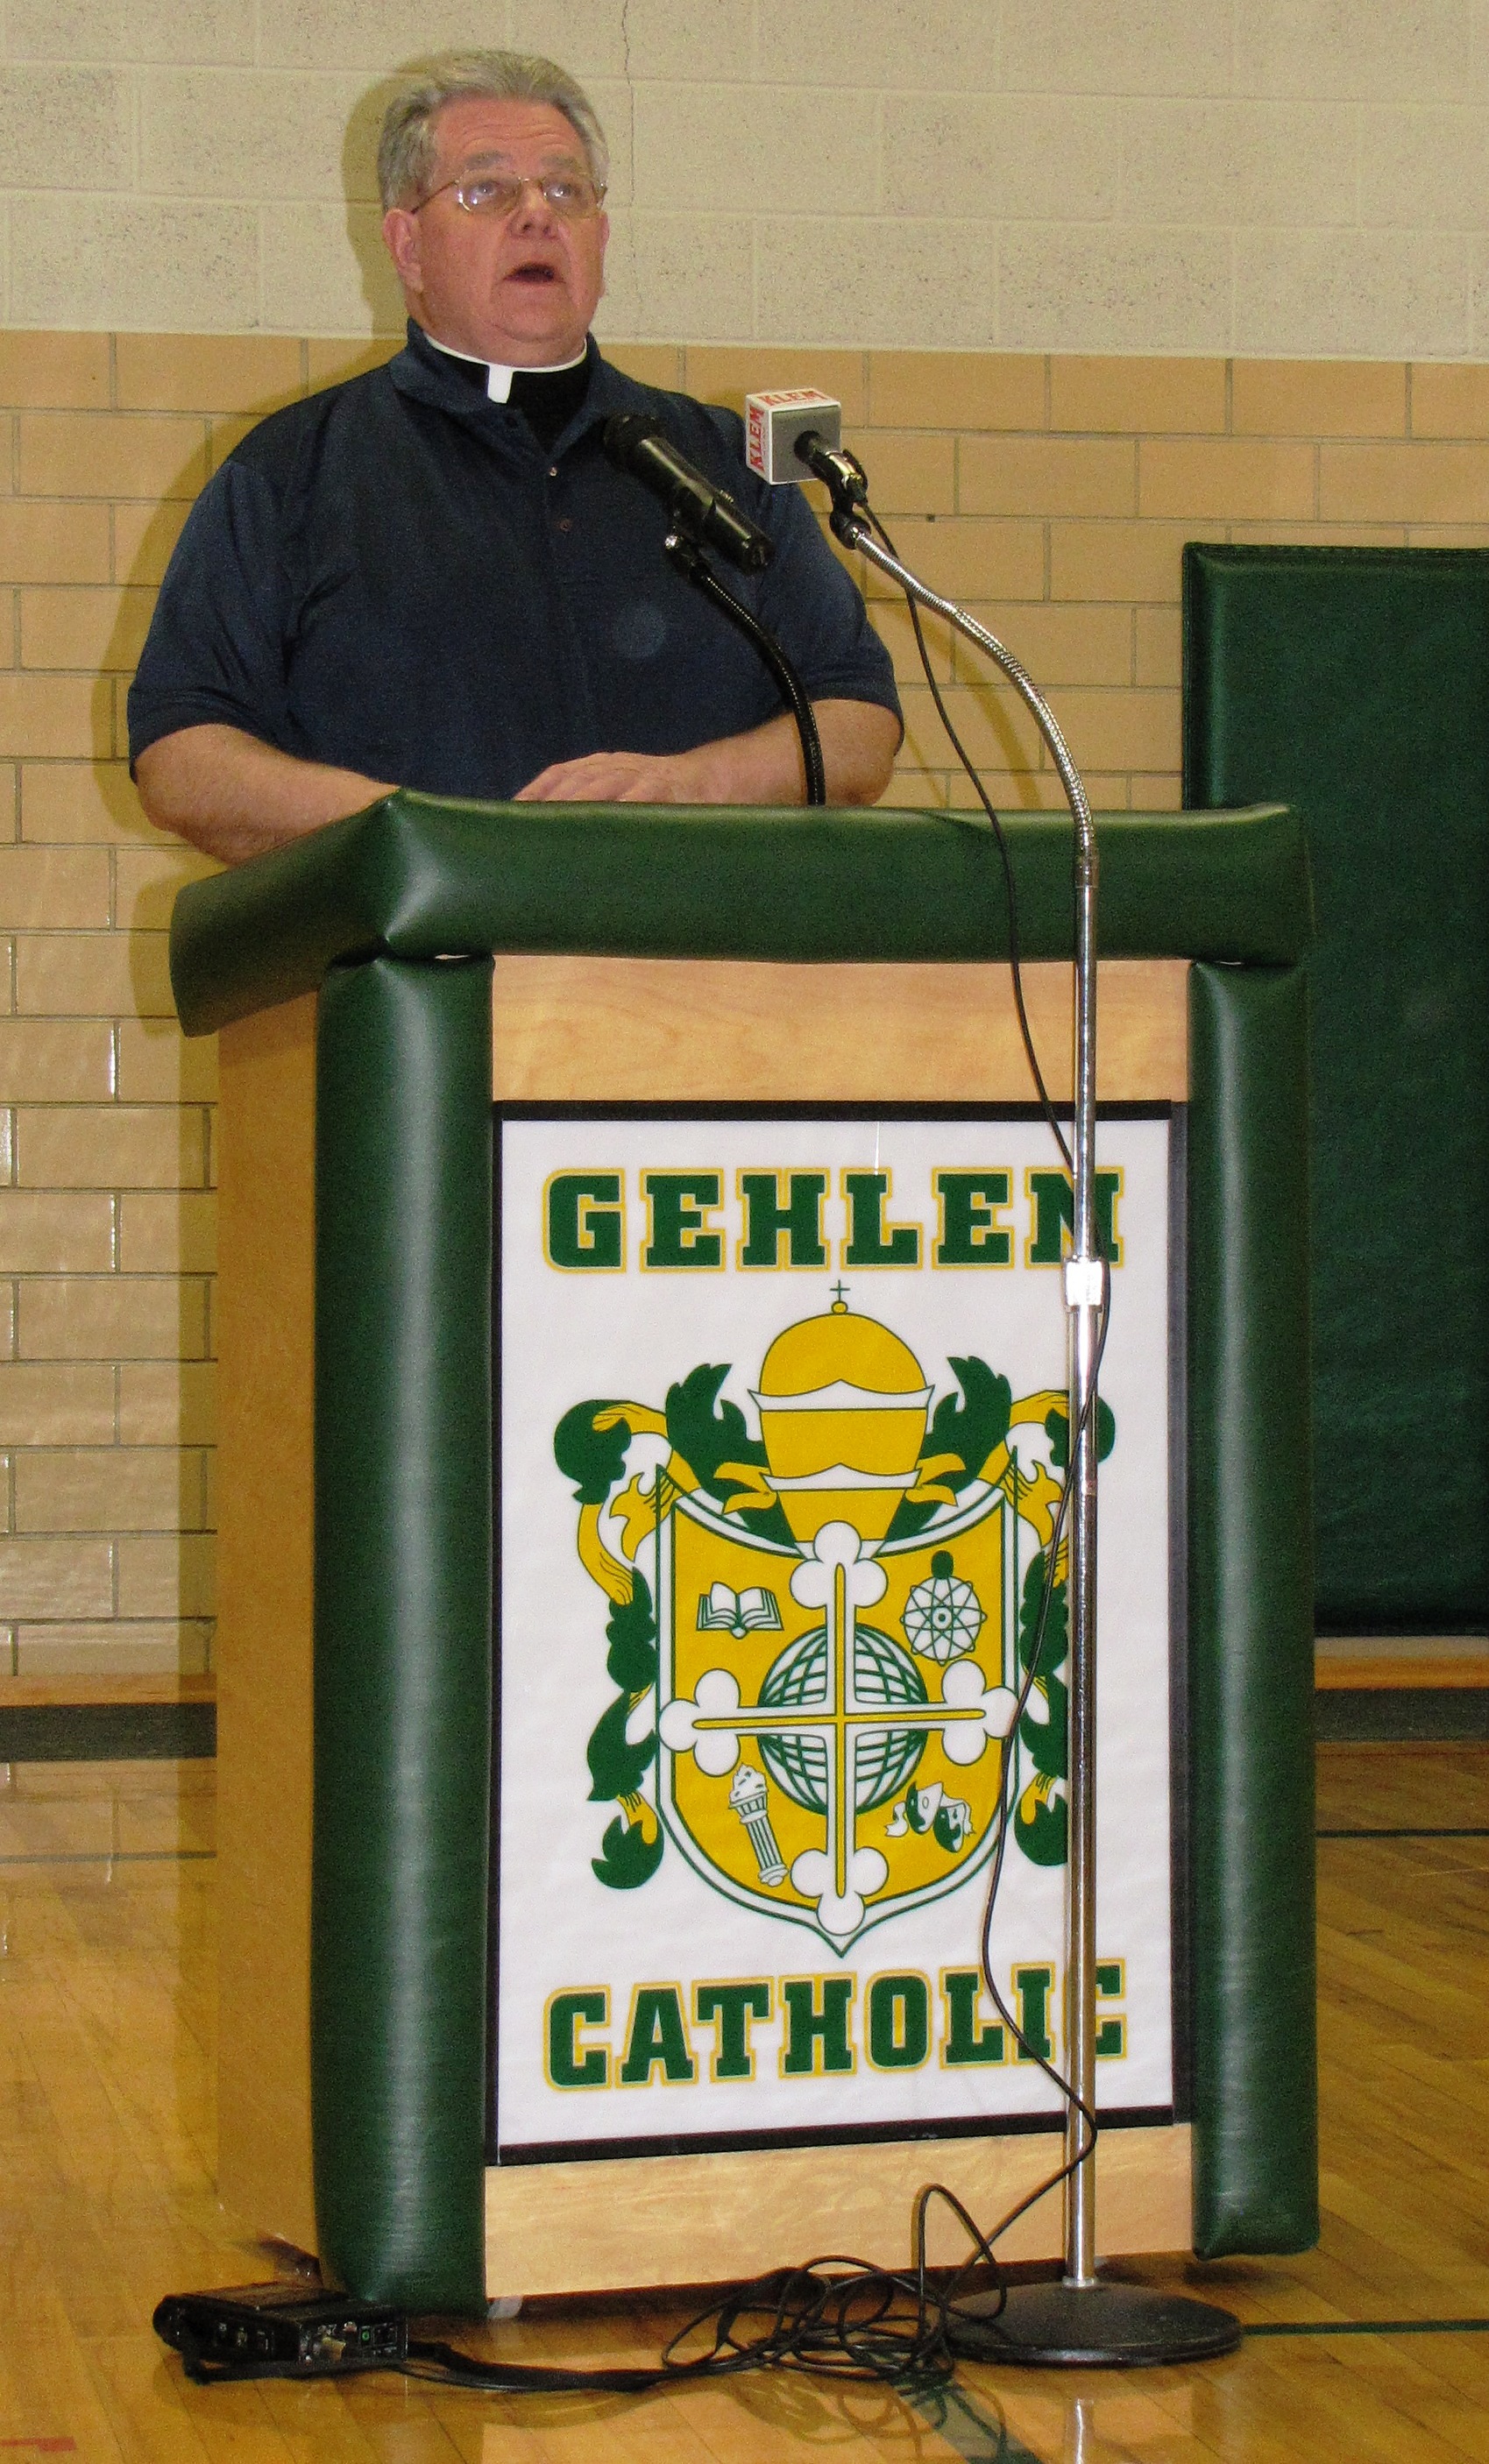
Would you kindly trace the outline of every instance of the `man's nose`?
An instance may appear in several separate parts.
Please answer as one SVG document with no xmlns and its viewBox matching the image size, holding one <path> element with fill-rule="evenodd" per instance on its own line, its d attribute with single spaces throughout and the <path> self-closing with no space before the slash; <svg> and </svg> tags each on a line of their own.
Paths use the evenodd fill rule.
<svg viewBox="0 0 1489 2464">
<path fill-rule="evenodd" d="M 558 218 L 544 190 L 542 178 L 537 175 L 514 175 L 522 180 L 522 192 L 518 205 L 514 208 L 511 219 L 515 227 L 552 229 Z"/>
</svg>

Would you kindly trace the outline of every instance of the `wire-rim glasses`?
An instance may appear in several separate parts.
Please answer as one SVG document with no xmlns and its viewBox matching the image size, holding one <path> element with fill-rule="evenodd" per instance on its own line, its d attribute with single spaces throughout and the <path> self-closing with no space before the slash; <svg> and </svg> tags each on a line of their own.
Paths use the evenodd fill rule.
<svg viewBox="0 0 1489 2464">
<path fill-rule="evenodd" d="M 582 221 L 597 214 L 607 192 L 605 186 L 582 172 L 567 170 L 540 176 L 499 171 L 463 175 L 440 185 L 411 210 L 417 212 L 442 193 L 451 193 L 463 212 L 504 219 L 517 211 L 529 188 L 536 188 L 551 210 L 565 221 Z"/>
</svg>

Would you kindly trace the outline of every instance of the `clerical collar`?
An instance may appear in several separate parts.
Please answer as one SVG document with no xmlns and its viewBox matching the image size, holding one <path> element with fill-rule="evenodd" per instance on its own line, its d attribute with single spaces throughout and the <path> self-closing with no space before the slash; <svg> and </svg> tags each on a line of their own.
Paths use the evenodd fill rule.
<svg viewBox="0 0 1489 2464">
<path fill-rule="evenodd" d="M 533 368 L 518 368 L 497 363 L 486 363 L 453 349 L 423 328 L 424 339 L 436 350 L 456 363 L 460 371 L 473 384 L 484 376 L 487 398 L 495 403 L 505 404 L 511 399 L 515 377 L 529 381 L 519 387 L 520 396 L 531 390 L 531 382 L 559 376 L 584 365 L 587 357 L 588 345 L 567 362 Z"/>
</svg>

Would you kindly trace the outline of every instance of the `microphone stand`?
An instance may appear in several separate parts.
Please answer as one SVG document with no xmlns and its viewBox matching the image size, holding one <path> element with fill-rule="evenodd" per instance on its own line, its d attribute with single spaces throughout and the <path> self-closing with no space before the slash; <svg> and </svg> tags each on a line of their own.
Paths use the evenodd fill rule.
<svg viewBox="0 0 1489 2464">
<path fill-rule="evenodd" d="M 801 746 L 808 805 L 822 806 L 827 803 L 825 773 L 818 728 L 809 697 L 791 663 L 768 630 L 720 581 L 696 541 L 675 526 L 663 540 L 664 550 L 673 565 L 748 639 L 769 670 L 795 722 Z"/>
<path fill-rule="evenodd" d="M 1096 1916 L 1097 1371 L 1107 1295 L 1107 1267 L 1096 1239 L 1095 1163 L 1098 848 L 1087 794 L 1053 712 L 1016 657 L 986 627 L 921 580 L 877 539 L 866 517 L 867 483 L 845 454 L 834 471 L 812 463 L 833 493 L 833 533 L 987 652 L 1030 710 L 1057 771 L 1076 827 L 1075 1028 L 1073 1251 L 1064 1267 L 1069 1375 L 1070 1589 L 1072 1655 L 1067 1910 L 1070 2088 L 1075 2092 L 1065 2122 L 1064 2275 L 1059 2283 L 1022 2285 L 959 2301 L 945 2331 L 953 2354 L 1075 2366 L 1201 2359 L 1232 2350 L 1241 2338 L 1238 2321 L 1216 2306 L 1135 2286 L 1100 2281 L 1096 2255 L 1095 2125 L 1087 2142 L 1081 2107 L 1094 2118 L 1096 2094 Z"/>
</svg>

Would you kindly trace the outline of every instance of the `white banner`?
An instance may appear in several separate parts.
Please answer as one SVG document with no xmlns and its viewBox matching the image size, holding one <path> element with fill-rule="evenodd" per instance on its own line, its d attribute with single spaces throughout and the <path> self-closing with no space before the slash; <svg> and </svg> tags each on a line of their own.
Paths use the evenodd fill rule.
<svg viewBox="0 0 1489 2464">
<path fill-rule="evenodd" d="M 500 1119 L 500 1768 L 497 2139 L 511 2154 L 964 2123 L 1054 2113 L 1054 2090 L 999 2021 L 978 1974 L 980 1922 L 1005 1794 L 1011 1819 L 992 1938 L 993 1973 L 1030 2040 L 1064 2058 L 1067 1631 L 1062 1551 L 1036 1685 L 1014 1735 L 1009 1726 L 1038 1614 L 1066 1452 L 1066 1323 L 1059 1270 L 1071 1193 L 1047 1127 L 1024 1117 L 642 1116 Z M 1099 1552 L 1099 2102 L 1157 2115 L 1171 2105 L 1169 1765 L 1169 1171 L 1167 1117 L 1102 1119 L 1098 1146 L 1100 1213 L 1112 1265 Z"/>
</svg>

